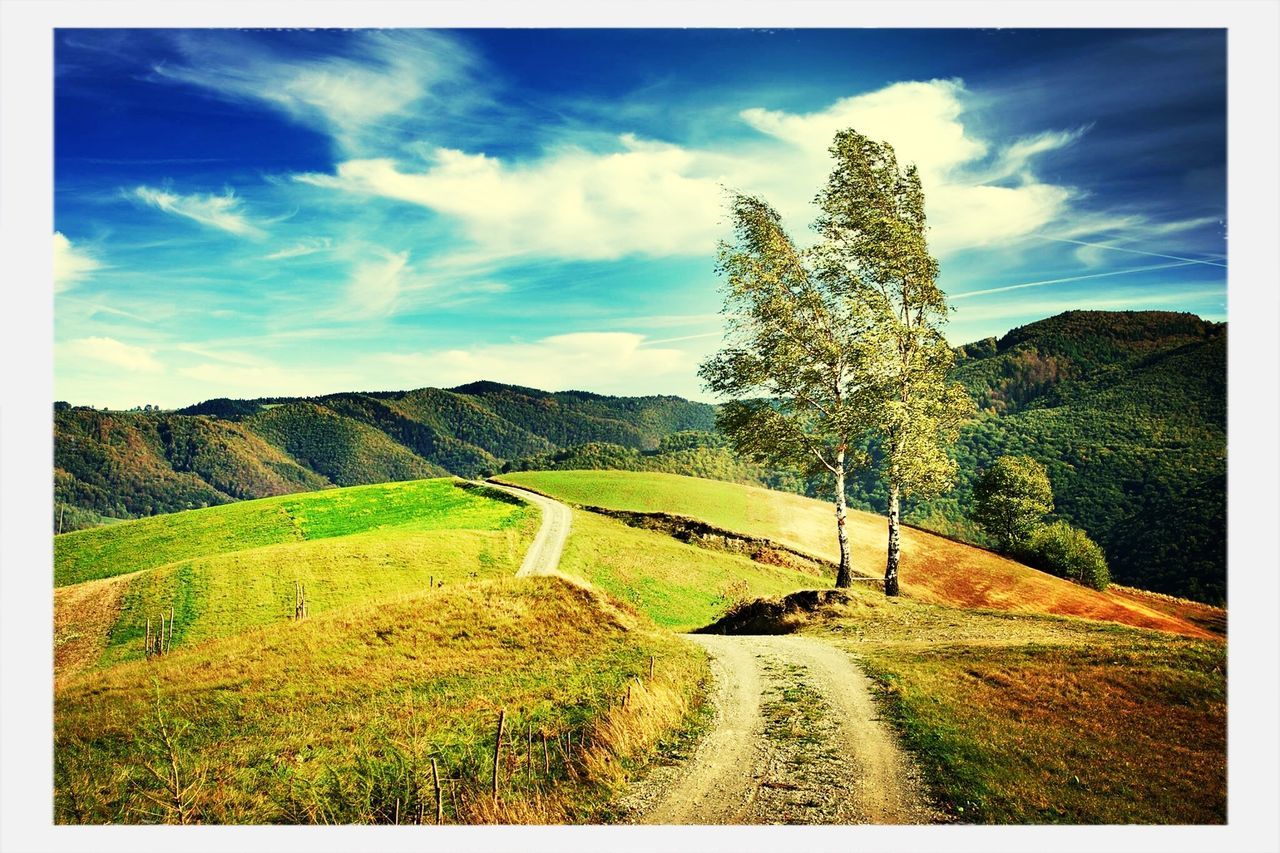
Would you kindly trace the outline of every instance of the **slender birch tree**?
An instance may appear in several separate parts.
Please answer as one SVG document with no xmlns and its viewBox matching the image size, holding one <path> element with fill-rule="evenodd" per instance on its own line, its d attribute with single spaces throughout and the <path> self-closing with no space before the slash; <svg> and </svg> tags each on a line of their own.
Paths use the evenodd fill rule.
<svg viewBox="0 0 1280 853">
<path fill-rule="evenodd" d="M 852 130 L 839 131 L 830 149 L 836 165 L 816 200 L 821 212 L 815 226 L 822 238 L 817 250 L 817 271 L 827 290 L 843 294 L 860 305 L 865 324 L 858 336 L 858 386 L 870 401 L 866 425 L 883 450 L 882 472 L 888 489 L 888 542 L 884 586 L 887 596 L 899 594 L 901 500 L 906 497 L 926 499 L 946 490 L 953 481 L 957 464 L 945 453 L 945 446 L 955 440 L 960 424 L 974 412 L 974 404 L 961 385 L 946 380 L 955 357 L 940 330 L 949 315 L 945 295 L 936 284 L 940 266 L 927 249 L 924 195 L 916 166 L 900 169 L 892 146 L 872 140 Z"/>
<path fill-rule="evenodd" d="M 735 240 L 721 245 L 717 270 L 723 276 L 728 333 L 725 346 L 701 365 L 699 373 L 709 391 L 733 398 L 718 409 L 717 422 L 737 452 L 761 462 L 785 465 L 831 477 L 840 557 L 836 587 L 851 585 L 850 550 L 846 526 L 845 479 L 851 468 L 867 463 L 853 448 L 858 437 L 865 432 L 870 414 L 861 378 L 866 371 L 860 362 L 863 339 L 874 331 L 871 313 L 840 280 L 819 274 L 817 252 L 799 250 L 785 232 L 776 211 L 760 198 L 737 194 L 730 201 Z"/>
</svg>

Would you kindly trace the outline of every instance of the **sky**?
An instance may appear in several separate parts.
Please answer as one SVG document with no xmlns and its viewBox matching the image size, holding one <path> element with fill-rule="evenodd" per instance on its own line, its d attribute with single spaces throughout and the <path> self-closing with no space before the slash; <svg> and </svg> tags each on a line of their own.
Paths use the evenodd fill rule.
<svg viewBox="0 0 1280 853">
<path fill-rule="evenodd" d="M 1189 311 L 1212 320 L 1226 320 L 1226 38 L 1223 30 L 63 30 L 55 34 L 55 394 L 83 405 L 178 407 L 214 397 L 296 396 L 456 385 L 482 378 L 547 389 L 710 398 L 699 385 L 696 368 L 722 341 L 716 245 L 730 235 L 725 203 L 731 190 L 761 195 L 777 208 L 797 242 L 812 241 L 813 198 L 831 168 L 827 146 L 846 126 L 894 145 L 900 160 L 919 165 L 941 285 L 955 309 L 945 334 L 958 345 L 1071 309 Z"/>
</svg>

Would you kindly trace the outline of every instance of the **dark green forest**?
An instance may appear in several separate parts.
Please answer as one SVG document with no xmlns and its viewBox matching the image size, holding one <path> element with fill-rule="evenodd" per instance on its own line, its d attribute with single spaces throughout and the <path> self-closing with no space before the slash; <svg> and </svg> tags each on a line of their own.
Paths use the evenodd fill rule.
<svg viewBox="0 0 1280 853">
<path fill-rule="evenodd" d="M 62 405 L 55 412 L 55 487 L 63 530 L 131 517 L 321 487 L 441 475 L 482 476 L 502 470 L 596 468 L 661 471 L 750 483 L 828 498 L 831 484 L 737 459 L 715 431 L 715 408 L 671 396 L 622 398 L 573 391 L 554 393 L 481 381 L 452 389 L 350 393 L 308 399 L 212 400 L 175 412 L 104 412 Z M 1172 312 L 1067 312 L 958 349 L 954 377 L 967 387 L 980 408 L 952 450 L 960 471 L 954 490 L 926 504 L 907 504 L 908 522 L 978 544 L 990 545 L 969 517 L 973 484 L 981 471 L 1000 455 L 1029 455 L 1047 466 L 1055 497 L 1055 516 L 1082 528 L 1105 549 L 1116 582 L 1220 604 L 1225 599 L 1226 429 L 1226 325 Z M 856 507 L 882 512 L 886 494 L 875 470 L 852 477 L 848 497 Z"/>
</svg>

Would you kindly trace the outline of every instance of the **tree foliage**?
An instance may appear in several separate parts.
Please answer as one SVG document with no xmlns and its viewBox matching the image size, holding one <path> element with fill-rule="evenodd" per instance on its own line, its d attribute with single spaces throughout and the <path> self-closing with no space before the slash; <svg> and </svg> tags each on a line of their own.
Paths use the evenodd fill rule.
<svg viewBox="0 0 1280 853">
<path fill-rule="evenodd" d="M 1101 548 L 1083 531 L 1073 527 L 1065 521 L 1057 521 L 1051 524 L 1037 528 L 1031 535 L 1025 558 L 1032 565 L 1052 574 L 1098 590 L 1105 590 L 1110 582 L 1110 574 L 1105 556 Z"/>
<path fill-rule="evenodd" d="M 945 295 L 936 283 L 940 267 L 928 250 L 923 188 L 915 165 L 900 169 L 893 147 L 848 129 L 838 133 L 830 149 L 836 165 L 817 200 L 822 212 L 815 226 L 823 238 L 819 251 L 822 278 L 863 305 L 869 321 L 860 338 L 859 371 L 865 397 L 875 402 L 867 407 L 870 431 L 881 447 L 883 477 L 888 489 L 889 538 L 885 580 L 886 594 L 898 594 L 900 499 L 913 497 L 923 500 L 945 491 L 953 482 L 957 463 L 945 452 L 974 407 L 963 387 L 947 378 L 955 357 L 940 330 L 949 314 Z"/>
<path fill-rule="evenodd" d="M 725 313 L 729 321 L 726 345 L 702 364 L 699 373 L 709 391 L 731 398 L 717 412 L 717 423 L 737 452 L 757 462 L 793 466 L 810 474 L 825 473 L 833 479 L 840 554 L 836 586 L 849 586 L 851 575 L 845 520 L 845 477 L 850 467 L 861 463 L 851 452 L 855 441 L 865 429 L 872 403 L 860 359 L 872 321 L 866 306 L 839 278 L 824 274 L 819 250 L 801 251 L 784 231 L 778 213 L 760 198 L 737 194 L 730 203 L 736 239 L 721 246 L 718 270 L 725 279 Z"/>
<path fill-rule="evenodd" d="M 1053 511 L 1053 493 L 1045 467 L 1029 456 L 1001 456 L 980 474 L 974 488 L 973 516 L 996 541 L 1003 552 L 1010 553 L 1021 547 L 1047 514 Z"/>
</svg>

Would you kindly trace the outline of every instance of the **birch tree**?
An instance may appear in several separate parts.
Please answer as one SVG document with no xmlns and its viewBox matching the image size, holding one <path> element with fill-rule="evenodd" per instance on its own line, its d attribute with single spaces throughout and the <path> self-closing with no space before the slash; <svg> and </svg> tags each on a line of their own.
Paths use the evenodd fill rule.
<svg viewBox="0 0 1280 853">
<path fill-rule="evenodd" d="M 717 422 L 738 453 L 757 460 L 830 476 L 840 554 L 836 587 L 851 585 L 850 546 L 847 533 L 845 480 L 850 469 L 867 461 L 853 451 L 855 440 L 866 431 L 868 401 L 862 387 L 861 340 L 873 331 L 871 313 L 840 281 L 819 273 L 817 250 L 800 251 L 783 229 L 778 213 L 761 199 L 737 193 L 730 201 L 735 240 L 720 245 L 718 272 L 723 276 L 728 333 L 724 347 L 700 366 L 699 374 L 710 391 L 733 398 L 718 409 Z"/>
<path fill-rule="evenodd" d="M 945 296 L 936 282 L 940 267 L 927 248 L 923 188 L 915 165 L 900 169 L 893 148 L 848 129 L 837 134 L 830 150 L 836 165 L 816 200 L 821 212 L 815 225 L 822 239 L 816 250 L 816 270 L 826 289 L 858 303 L 864 324 L 858 335 L 858 384 L 864 397 L 873 402 L 865 408 L 866 425 L 883 450 L 882 472 L 888 489 L 888 540 L 884 588 L 887 595 L 899 594 L 901 502 L 906 496 L 927 499 L 951 487 L 957 466 L 944 450 L 955 439 L 960 424 L 973 413 L 974 404 L 960 384 L 946 380 L 955 357 L 940 330 L 949 314 Z"/>
</svg>

